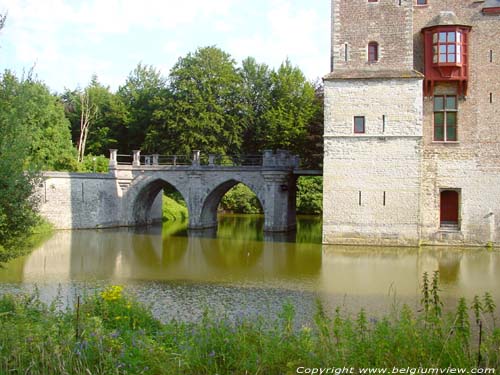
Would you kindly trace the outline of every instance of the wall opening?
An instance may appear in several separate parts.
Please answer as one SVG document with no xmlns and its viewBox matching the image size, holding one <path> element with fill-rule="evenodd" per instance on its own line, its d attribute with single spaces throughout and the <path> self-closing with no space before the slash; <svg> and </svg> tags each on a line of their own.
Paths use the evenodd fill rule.
<svg viewBox="0 0 500 375">
<path fill-rule="evenodd" d="M 442 190 L 440 193 L 440 227 L 443 228 L 458 229 L 459 225 L 459 221 L 460 195 L 459 191 L 455 190 Z"/>
<path fill-rule="evenodd" d="M 254 214 L 262 214 L 263 210 L 259 200 L 255 193 L 246 185 L 242 183 L 238 183 L 228 190 L 222 197 L 218 206 L 218 213 Z"/>
<path fill-rule="evenodd" d="M 133 207 L 133 212 L 135 224 L 140 225 L 145 225 L 168 221 L 176 221 L 180 223 L 187 223 L 188 211 L 184 198 L 180 192 L 172 185 L 166 181 L 161 179 L 157 179 L 145 185 L 138 194 Z"/>
<path fill-rule="evenodd" d="M 201 222 L 208 228 L 217 226 L 219 219 L 218 214 L 260 214 L 264 213 L 263 205 L 253 189 L 237 180 L 232 179 L 225 182 L 216 187 L 205 199 L 201 213 Z M 249 224 L 258 226 L 259 231 L 262 231 L 264 217 L 256 221 L 248 217 L 248 220 L 240 220 L 234 215 L 225 215 L 222 220 L 229 221 L 239 221 L 233 225 L 244 225 Z"/>
</svg>

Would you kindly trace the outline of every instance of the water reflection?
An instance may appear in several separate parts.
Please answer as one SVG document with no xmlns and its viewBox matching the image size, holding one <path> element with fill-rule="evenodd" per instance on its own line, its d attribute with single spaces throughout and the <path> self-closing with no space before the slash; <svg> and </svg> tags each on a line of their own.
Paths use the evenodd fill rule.
<svg viewBox="0 0 500 375">
<path fill-rule="evenodd" d="M 330 307 L 347 302 L 355 310 L 363 306 L 375 311 L 385 308 L 395 295 L 404 302 L 418 304 L 421 277 L 424 272 L 440 271 L 442 292 L 444 300 L 455 300 L 462 296 L 470 298 L 488 291 L 492 293 L 496 302 L 500 304 L 500 294 L 496 287 L 500 284 L 500 252 L 481 249 L 425 248 L 376 248 L 320 245 L 321 223 L 318 219 L 303 218 L 298 221 L 297 233 L 264 234 L 262 217 L 226 215 L 221 217 L 218 230 L 188 231 L 185 223 L 172 223 L 164 227 L 86 231 L 60 231 L 28 256 L 14 260 L 0 270 L 0 294 L 8 283 L 21 286 L 35 283 L 52 287 L 60 283 L 68 285 L 77 282 L 93 285 L 97 283 L 121 283 L 135 289 L 141 298 L 152 303 L 160 316 L 164 314 L 201 314 L 205 303 L 226 313 L 233 311 L 260 311 L 265 304 L 278 309 L 286 298 L 302 306 L 298 311 L 310 309 L 318 295 Z"/>
</svg>

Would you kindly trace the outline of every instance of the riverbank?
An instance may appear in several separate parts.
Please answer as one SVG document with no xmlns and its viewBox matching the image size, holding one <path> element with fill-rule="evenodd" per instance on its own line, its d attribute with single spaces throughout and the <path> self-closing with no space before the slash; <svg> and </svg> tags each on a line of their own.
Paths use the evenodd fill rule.
<svg viewBox="0 0 500 375">
<path fill-rule="evenodd" d="M 21 256 L 27 254 L 35 248 L 51 237 L 54 232 L 54 227 L 49 222 L 42 218 L 38 218 L 37 223 L 25 237 L 18 238 L 9 246 L 8 250 L 4 248 L 0 245 L 0 265 L 10 260 Z"/>
<path fill-rule="evenodd" d="M 455 312 L 444 316 L 437 290 L 428 279 L 424 284 L 421 313 L 414 313 L 407 306 L 380 319 L 372 319 L 362 310 L 355 316 L 349 316 L 339 309 L 330 317 L 318 302 L 312 325 L 294 329 L 294 306 L 285 303 L 280 314 L 270 321 L 262 318 L 246 319 L 234 322 L 205 313 L 201 321 L 195 323 L 171 322 L 164 324 L 155 319 L 147 308 L 122 292 L 122 287 L 113 286 L 91 296 L 84 297 L 71 309 L 61 310 L 62 301 L 56 298 L 50 305 L 42 304 L 36 295 L 4 296 L 0 299 L 0 351 L 0 373 L 143 374 L 266 374 L 297 373 L 308 368 L 405 368 L 470 368 L 483 367 L 500 369 L 500 331 L 496 326 L 496 311 L 488 294 L 468 302 L 461 300 Z"/>
</svg>

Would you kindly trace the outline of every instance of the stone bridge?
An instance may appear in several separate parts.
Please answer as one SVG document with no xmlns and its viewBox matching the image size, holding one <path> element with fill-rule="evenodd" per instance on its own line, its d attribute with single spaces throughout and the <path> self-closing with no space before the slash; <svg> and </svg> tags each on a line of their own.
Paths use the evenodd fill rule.
<svg viewBox="0 0 500 375">
<path fill-rule="evenodd" d="M 201 229 L 217 227 L 217 208 L 223 195 L 237 183 L 243 183 L 255 193 L 263 209 L 265 218 L 264 230 L 274 232 L 288 231 L 295 228 L 296 192 L 296 180 L 299 175 L 318 175 L 320 171 L 305 171 L 299 169 L 299 158 L 282 149 L 276 152 L 266 151 L 258 156 L 223 157 L 214 155 L 202 156 L 198 150 L 194 152 L 192 158 L 176 156 L 141 155 L 140 151 L 134 151 L 132 156 L 117 154 L 117 150 L 110 150 L 109 174 L 45 173 L 45 179 L 39 190 L 42 202 L 41 213 L 54 223 L 57 228 L 86 228 L 141 225 L 148 224 L 161 219 L 161 191 L 167 187 L 173 187 L 183 196 L 188 208 L 190 229 Z"/>
</svg>

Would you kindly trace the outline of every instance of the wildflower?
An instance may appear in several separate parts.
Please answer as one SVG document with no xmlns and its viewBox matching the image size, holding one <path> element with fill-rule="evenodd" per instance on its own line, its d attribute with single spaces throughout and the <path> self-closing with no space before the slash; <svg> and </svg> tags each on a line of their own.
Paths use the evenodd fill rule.
<svg viewBox="0 0 500 375">
<path fill-rule="evenodd" d="M 213 350 L 209 353 L 209 357 L 214 357 L 215 356 L 215 352 Z"/>
<path fill-rule="evenodd" d="M 118 300 L 122 298 L 122 294 L 123 288 L 122 286 L 118 286 L 114 285 L 116 286 L 110 286 L 100 293 L 101 298 L 106 301 L 113 301 Z"/>
</svg>

